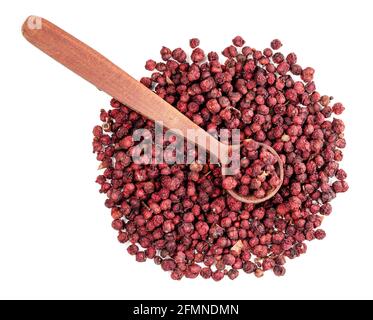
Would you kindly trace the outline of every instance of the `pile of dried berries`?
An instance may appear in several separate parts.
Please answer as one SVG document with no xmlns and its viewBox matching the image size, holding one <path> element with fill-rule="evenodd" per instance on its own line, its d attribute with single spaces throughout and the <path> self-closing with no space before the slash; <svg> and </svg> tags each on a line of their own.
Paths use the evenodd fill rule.
<svg viewBox="0 0 373 320">
<path fill-rule="evenodd" d="M 286 258 L 292 259 L 306 252 L 306 240 L 323 239 L 326 233 L 319 228 L 324 217 L 332 212 L 330 202 L 338 193 L 347 191 L 346 173 L 338 164 L 343 158 L 342 150 L 346 143 L 343 134 L 345 126 L 342 120 L 334 118 L 332 114 L 339 115 L 345 110 L 341 103 L 331 104 L 332 97 L 319 94 L 313 81 L 314 69 L 297 65 L 297 56 L 293 53 L 286 55 L 277 51 L 282 45 L 279 40 L 271 41 L 271 47 L 260 51 L 244 45 L 245 41 L 239 35 L 233 39 L 233 44 L 223 50 L 224 62 L 220 62 L 218 53 L 211 52 L 207 54 L 200 48 L 198 39 L 189 40 L 192 51 L 189 62 L 186 52 L 180 48 L 174 50 L 164 47 L 160 51 L 163 62 L 146 61 L 146 69 L 153 72 L 151 76 L 142 78 L 141 82 L 205 130 L 240 129 L 242 141 L 249 138 L 271 145 L 283 159 L 285 175 L 283 184 L 276 196 L 266 202 L 256 205 L 242 203 L 229 196 L 225 189 L 236 188 L 235 184 L 243 186 L 248 183 L 254 189 L 266 182 L 244 175 L 239 182 L 234 177 L 224 181 L 218 165 L 195 163 L 191 165 L 142 165 L 131 162 L 131 150 L 135 147 L 131 134 L 138 128 L 154 129 L 153 123 L 115 100 L 111 102 L 112 110 L 102 111 L 100 117 L 103 124 L 94 128 L 93 148 L 104 172 L 96 180 L 101 186 L 100 192 L 107 193 L 106 206 L 111 209 L 113 228 L 118 231 L 118 241 L 130 244 L 126 250 L 140 262 L 151 259 L 171 274 L 172 279 L 203 277 L 221 280 L 225 275 L 232 279 L 236 278 L 240 270 L 261 277 L 265 271 L 272 270 L 278 276 L 284 275 Z"/>
</svg>

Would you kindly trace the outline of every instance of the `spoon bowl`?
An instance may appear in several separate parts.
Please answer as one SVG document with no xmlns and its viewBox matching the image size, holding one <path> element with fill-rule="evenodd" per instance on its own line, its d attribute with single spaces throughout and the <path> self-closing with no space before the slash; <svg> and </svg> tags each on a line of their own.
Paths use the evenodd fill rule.
<svg viewBox="0 0 373 320">
<path fill-rule="evenodd" d="M 258 198 L 253 195 L 243 196 L 236 192 L 232 190 L 226 190 L 231 196 L 240 201 L 246 203 L 251 203 L 256 204 L 264 202 L 268 200 L 274 196 L 278 192 L 281 187 L 283 183 L 284 175 L 284 170 L 282 161 L 280 157 L 276 151 L 271 147 L 267 144 L 255 141 L 259 147 L 271 153 L 275 157 L 276 161 L 277 169 L 277 173 L 280 179 L 279 184 L 275 187 L 267 191 L 265 196 L 262 198 Z M 225 176 L 225 171 L 223 166 L 222 171 L 223 176 Z M 240 148 L 244 147 L 243 146 L 244 142 L 240 144 Z M 244 141 L 249 141 L 252 139 L 247 139 Z"/>
</svg>

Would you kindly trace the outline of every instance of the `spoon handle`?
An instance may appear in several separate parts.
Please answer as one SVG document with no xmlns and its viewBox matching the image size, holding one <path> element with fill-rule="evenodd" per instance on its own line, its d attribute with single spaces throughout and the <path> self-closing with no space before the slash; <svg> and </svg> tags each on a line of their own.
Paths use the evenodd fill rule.
<svg viewBox="0 0 373 320">
<path fill-rule="evenodd" d="M 25 22 L 22 27 L 22 32 L 24 36 L 29 42 L 54 59 L 95 86 L 129 107 L 133 110 L 154 121 L 162 121 L 164 126 L 187 139 L 187 131 L 193 128 L 198 136 L 197 142 L 195 138 L 189 138 L 190 141 L 199 145 L 198 139 L 201 141 L 206 141 L 208 145 L 200 145 L 220 158 L 212 149 L 216 148 L 219 149 L 226 148 L 221 143 L 157 95 L 99 53 L 87 45 L 47 20 L 39 17 L 31 16 Z"/>
</svg>

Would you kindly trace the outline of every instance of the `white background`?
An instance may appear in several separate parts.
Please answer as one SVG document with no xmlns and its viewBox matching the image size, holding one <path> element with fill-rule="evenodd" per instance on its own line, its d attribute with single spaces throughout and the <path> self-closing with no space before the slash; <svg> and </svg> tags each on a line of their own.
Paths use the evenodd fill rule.
<svg viewBox="0 0 373 320">
<path fill-rule="evenodd" d="M 0 165 L 1 171 L 0 194 L 0 298 L 43 298 L 186 299 L 337 298 L 373 298 L 372 253 L 373 192 L 372 159 L 373 100 L 372 35 L 372 1 L 108 1 L 18 1 L 0 1 L 0 31 L 1 37 L 0 64 L 1 144 Z M 301 65 L 315 67 L 317 87 L 321 93 L 332 95 L 346 106 L 344 117 L 347 126 L 346 135 L 348 143 L 343 164 L 349 175 L 350 192 L 339 196 L 333 203 L 333 214 L 325 220 L 323 226 L 328 235 L 325 240 L 312 242 L 306 255 L 287 263 L 287 275 L 279 279 L 270 272 L 260 279 L 244 274 L 234 281 L 227 279 L 218 283 L 199 279 L 176 282 L 151 261 L 143 264 L 137 263 L 116 240 L 116 233 L 111 228 L 110 211 L 103 205 L 105 197 L 98 194 L 98 187 L 95 183 L 97 163 L 91 149 L 92 127 L 97 123 L 100 108 L 108 106 L 110 98 L 37 50 L 22 38 L 20 30 L 23 20 L 30 14 L 43 16 L 85 41 L 137 78 L 147 73 L 142 67 L 148 58 L 158 58 L 161 45 L 188 47 L 188 38 L 198 36 L 205 51 L 224 49 L 235 35 L 241 34 L 250 46 L 264 49 L 275 36 L 284 42 L 284 52 L 296 51 Z"/>
</svg>

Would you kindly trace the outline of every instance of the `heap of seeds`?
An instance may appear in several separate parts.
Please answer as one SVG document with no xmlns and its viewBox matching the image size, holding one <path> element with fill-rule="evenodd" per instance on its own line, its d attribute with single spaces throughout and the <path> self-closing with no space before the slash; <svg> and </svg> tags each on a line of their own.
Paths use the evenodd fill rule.
<svg viewBox="0 0 373 320">
<path fill-rule="evenodd" d="M 324 217 L 332 212 L 331 201 L 338 193 L 347 191 L 346 172 L 338 166 L 343 157 L 342 150 L 346 144 L 343 133 L 345 128 L 343 121 L 333 116 L 344 112 L 342 103 L 332 103 L 333 98 L 316 91 L 313 68 L 299 66 L 295 53 L 284 54 L 278 51 L 282 45 L 278 39 L 271 41 L 271 47 L 260 51 L 245 45 L 245 41 L 239 35 L 233 39 L 233 44 L 222 51 L 224 62 L 216 52 L 205 53 L 199 46 L 199 39 L 190 39 L 191 51 L 190 59 L 181 47 L 174 50 L 164 47 L 160 50 L 162 61 L 147 60 L 145 68 L 152 72 L 151 76 L 142 78 L 141 82 L 205 130 L 211 132 L 223 129 L 240 129 L 242 141 L 249 138 L 272 146 L 283 160 L 285 175 L 283 185 L 275 196 L 266 202 L 255 205 L 241 203 L 230 196 L 225 189 L 235 189 L 243 193 L 255 191 L 261 196 L 270 183 L 276 184 L 275 172 L 267 178 L 262 161 L 268 161 L 268 172 L 272 168 L 269 160 L 259 153 L 243 169 L 247 174 L 222 178 L 219 165 L 194 163 L 190 165 L 149 164 L 145 165 L 132 162 L 131 155 L 135 147 L 132 134 L 138 128 L 154 129 L 154 123 L 113 99 L 109 111 L 102 110 L 100 117 L 103 124 L 94 128 L 93 149 L 104 171 L 97 179 L 101 192 L 107 194 L 106 206 L 111 209 L 112 227 L 117 230 L 119 243 L 130 243 L 126 250 L 140 262 L 152 259 L 176 280 L 200 276 L 218 281 L 225 276 L 235 280 L 240 271 L 261 277 L 265 271 L 272 270 L 278 277 L 285 274 L 284 263 L 306 252 L 306 240 L 323 239 L 326 233 L 319 228 Z"/>
</svg>

